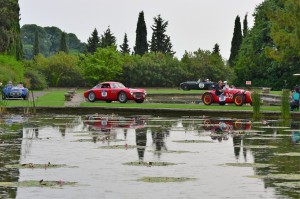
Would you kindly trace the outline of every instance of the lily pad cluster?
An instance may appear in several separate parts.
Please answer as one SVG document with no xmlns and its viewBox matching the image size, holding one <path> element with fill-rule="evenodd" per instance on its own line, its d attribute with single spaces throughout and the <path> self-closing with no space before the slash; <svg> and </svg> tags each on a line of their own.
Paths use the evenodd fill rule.
<svg viewBox="0 0 300 199">
<path fill-rule="evenodd" d="M 5 165 L 5 168 L 9 168 L 22 169 L 30 168 L 32 169 L 37 168 L 35 169 L 48 168 L 61 168 L 65 167 L 66 169 L 66 167 L 71 168 L 75 168 L 75 166 L 70 166 L 63 164 L 52 164 L 49 162 L 50 163 L 42 164 L 37 164 L 31 163 L 19 164 Z"/>
<path fill-rule="evenodd" d="M 160 183 L 177 182 L 181 182 L 192 181 L 196 180 L 196 178 L 180 177 L 143 177 L 137 180 L 138 181 L 154 183 Z"/>
<path fill-rule="evenodd" d="M 167 166 L 176 165 L 175 163 L 163 162 L 146 162 L 141 161 L 137 162 L 131 162 L 123 163 L 123 165 L 138 166 Z"/>
<path fill-rule="evenodd" d="M 46 181 L 42 180 L 38 181 L 30 180 L 30 181 L 12 182 L 0 182 L 0 186 L 7 187 L 42 187 L 40 186 L 53 188 L 55 187 L 68 186 L 73 186 L 77 184 L 77 182 L 69 182 L 61 180 L 55 181 Z"/>
<path fill-rule="evenodd" d="M 172 142 L 183 143 L 213 143 L 213 141 L 201 140 L 176 140 Z"/>
</svg>

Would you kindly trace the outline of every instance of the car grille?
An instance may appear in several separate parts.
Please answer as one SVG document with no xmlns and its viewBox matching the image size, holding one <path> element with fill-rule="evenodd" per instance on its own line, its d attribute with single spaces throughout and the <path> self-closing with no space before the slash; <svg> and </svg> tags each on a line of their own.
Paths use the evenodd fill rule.
<svg viewBox="0 0 300 199">
<path fill-rule="evenodd" d="M 12 97 L 20 97 L 21 95 L 21 93 L 19 92 L 11 92 L 10 95 Z"/>
<path fill-rule="evenodd" d="M 141 98 L 145 97 L 144 96 L 144 93 L 134 93 L 134 97 L 138 99 Z"/>
</svg>

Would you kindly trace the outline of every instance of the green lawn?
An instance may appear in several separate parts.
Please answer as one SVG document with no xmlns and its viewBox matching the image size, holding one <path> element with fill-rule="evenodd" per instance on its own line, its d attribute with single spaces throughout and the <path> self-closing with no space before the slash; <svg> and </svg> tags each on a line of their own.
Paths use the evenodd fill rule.
<svg viewBox="0 0 300 199">
<path fill-rule="evenodd" d="M 213 104 L 208 106 L 201 104 L 178 104 L 170 103 L 172 104 L 160 103 L 147 103 L 147 102 L 140 104 L 130 101 L 124 104 L 117 102 L 108 103 L 99 101 L 92 103 L 88 102 L 84 102 L 79 106 L 86 107 L 90 107 L 94 106 L 103 107 L 119 107 L 142 108 L 162 108 L 195 109 L 204 109 L 210 110 L 208 109 L 219 110 L 253 110 L 252 106 L 246 105 L 240 107 L 230 104 L 226 106 L 221 106 L 217 104 Z M 64 106 L 65 101 L 64 100 L 64 94 L 68 91 L 60 89 L 58 90 L 50 90 L 45 90 L 46 95 L 39 96 L 35 102 L 35 106 L 50 106 L 48 107 L 57 106 Z M 179 94 L 185 93 L 198 94 L 204 93 L 206 91 L 200 90 L 185 91 L 177 89 L 154 89 L 150 88 L 152 89 L 147 89 L 147 93 L 156 94 L 170 93 Z M 1 106 L 18 107 L 33 107 L 33 101 L 23 100 L 6 100 L 2 102 Z M 262 106 L 261 109 L 263 111 L 280 111 L 280 106 Z M 85 90 L 81 89 L 76 91 L 77 95 L 82 95 Z M 281 90 L 276 93 L 281 93 Z M 36 90 L 32 92 L 37 92 Z"/>
</svg>

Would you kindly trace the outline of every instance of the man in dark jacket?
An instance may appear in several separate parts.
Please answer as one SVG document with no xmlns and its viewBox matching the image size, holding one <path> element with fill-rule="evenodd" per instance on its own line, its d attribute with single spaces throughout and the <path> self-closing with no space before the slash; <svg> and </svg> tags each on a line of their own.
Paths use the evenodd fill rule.
<svg viewBox="0 0 300 199">
<path fill-rule="evenodd" d="M 216 86 L 215 88 L 216 92 L 215 92 L 217 96 L 218 96 L 223 93 L 223 89 L 224 85 L 223 87 L 223 82 L 220 80 Z"/>
</svg>

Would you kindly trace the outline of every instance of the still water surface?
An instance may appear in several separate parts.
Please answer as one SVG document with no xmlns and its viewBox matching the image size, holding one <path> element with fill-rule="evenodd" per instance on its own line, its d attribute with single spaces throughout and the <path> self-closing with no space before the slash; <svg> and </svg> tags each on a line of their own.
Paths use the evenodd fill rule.
<svg viewBox="0 0 300 199">
<path fill-rule="evenodd" d="M 300 164 L 299 123 L 293 121 L 283 127 L 276 121 L 265 121 L 257 123 L 244 119 L 197 117 L 155 117 L 148 115 L 125 117 L 118 115 L 41 115 L 29 117 L 15 116 L 6 117 L 1 119 L 0 145 L 0 182 L 19 182 L 33 180 L 77 182 L 75 186 L 62 185 L 52 188 L 43 185 L 30 187 L 10 187 L 0 186 L 0 198 L 16 198 L 20 199 L 35 198 L 117 198 L 143 199 L 186 198 L 242 198 L 246 199 L 263 198 L 299 198 L 300 192 Z M 144 177 L 166 177 L 191 178 L 195 180 L 181 182 L 149 182 L 137 181 Z M 69 167 L 53 168 L 7 168 L 7 165 L 18 164 L 55 164 L 64 164 Z M 145 162 L 146 166 L 134 166 L 124 164 L 131 162 Z M 282 178 L 274 177 L 265 177 L 271 174 L 289 174 Z M 154 166 L 160 162 L 173 163 L 176 165 L 164 166 Z M 299 183 L 296 187 L 290 188 L 285 182 Z M 265 167 L 257 167 L 257 163 L 273 165 Z M 235 166 L 229 163 L 240 163 Z M 244 162 L 249 164 L 246 168 Z"/>
</svg>

